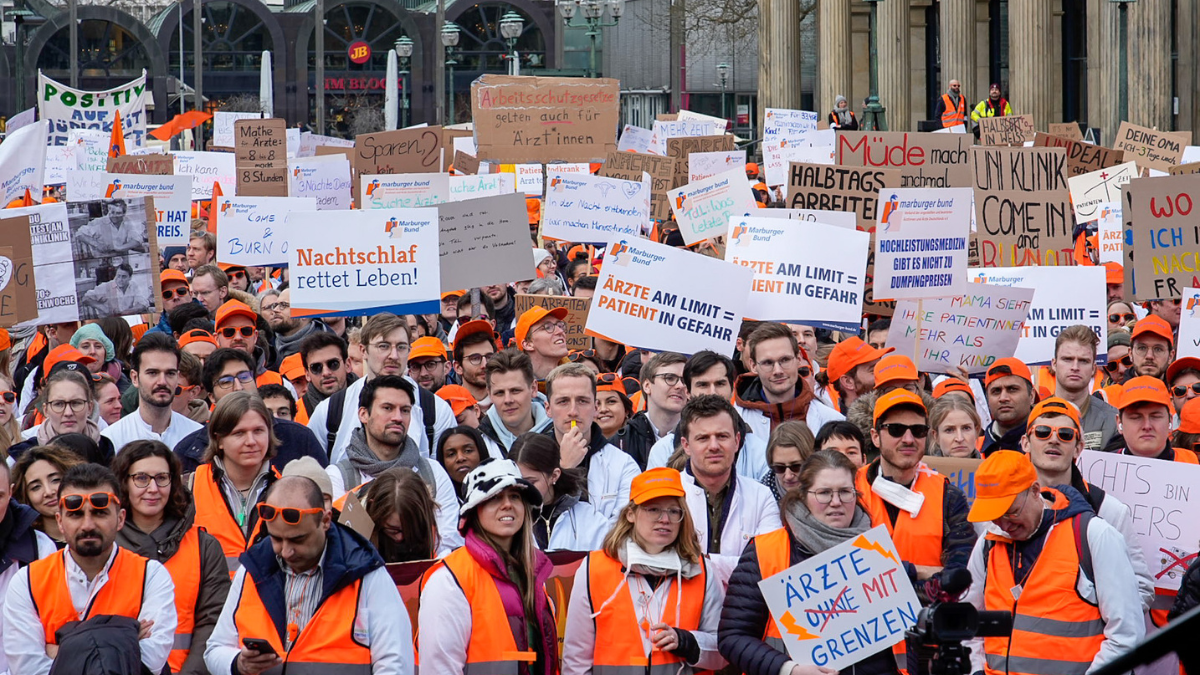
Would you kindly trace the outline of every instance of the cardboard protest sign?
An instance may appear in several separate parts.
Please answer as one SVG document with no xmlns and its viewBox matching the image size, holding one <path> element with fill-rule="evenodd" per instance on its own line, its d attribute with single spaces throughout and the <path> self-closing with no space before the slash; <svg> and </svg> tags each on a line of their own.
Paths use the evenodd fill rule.
<svg viewBox="0 0 1200 675">
<path fill-rule="evenodd" d="M 40 198 L 44 188 L 44 169 L 47 153 L 47 124 L 40 121 L 26 126 L 11 134 L 0 144 L 0 196 L 5 204 L 22 197 L 27 189 L 36 198 Z"/>
<path fill-rule="evenodd" d="M 236 195 L 241 196 L 265 196 L 286 197 L 288 193 L 286 121 L 280 118 L 239 120 L 235 122 L 235 153 L 237 174 Z"/>
<path fill-rule="evenodd" d="M 286 229 L 290 249 L 287 253 L 292 291 L 292 316 L 377 314 L 383 312 L 406 314 L 438 312 L 440 307 L 440 269 L 438 213 L 434 208 L 353 210 L 337 214 L 344 226 L 335 240 L 329 236 L 328 213 L 294 210 L 287 216 Z"/>
<path fill-rule="evenodd" d="M 616 148 L 616 132 L 620 124 L 620 81 L 608 78 L 518 77 L 484 74 L 471 84 L 472 117 L 479 159 L 510 162 L 599 161 Z"/>
<path fill-rule="evenodd" d="M 567 324 L 566 335 L 567 349 L 574 351 L 579 351 L 591 348 L 591 337 L 585 333 L 590 306 L 591 298 L 577 298 L 569 296 L 559 296 L 516 294 L 515 299 L 515 312 L 518 317 L 533 307 L 538 306 L 551 310 L 561 307 L 567 308 L 568 312 L 565 322 Z"/>
<path fill-rule="evenodd" d="M 1067 172 L 1069 176 L 1077 176 L 1111 167 L 1117 166 L 1126 160 L 1122 151 L 1071 139 L 1058 137 L 1038 132 L 1035 136 L 1033 147 L 1060 147 L 1065 149 L 1067 153 Z"/>
<path fill-rule="evenodd" d="M 106 171 L 110 173 L 152 175 L 172 175 L 174 171 L 174 158 L 168 154 L 156 153 L 152 154 L 130 154 L 108 159 Z"/>
<path fill-rule="evenodd" d="M 1134 162 L 1128 162 L 1117 166 L 1067 178 L 1076 219 L 1080 223 L 1096 219 L 1102 205 L 1109 203 L 1119 203 L 1121 199 L 1121 188 L 1134 178 L 1138 177 L 1139 172 Z"/>
<path fill-rule="evenodd" d="M 235 124 L 238 120 L 255 119 L 261 119 L 263 115 L 259 112 L 236 112 L 216 111 L 213 115 L 213 137 L 211 143 L 213 147 L 233 149 L 235 142 Z"/>
<path fill-rule="evenodd" d="M 250 266 L 272 265 L 287 263 L 290 234 L 284 225 L 289 213 L 297 211 L 317 211 L 315 198 L 221 196 L 213 204 L 218 213 L 216 261 L 223 263 Z M 329 214 L 324 214 L 325 238 L 340 240 L 352 233 L 339 220 L 338 237 L 330 237 Z M 337 214 L 340 220 L 344 214 Z"/>
<path fill-rule="evenodd" d="M 1156 588 L 1173 591 L 1178 589 L 1188 566 L 1196 556 L 1200 537 L 1200 520 L 1193 516 L 1200 505 L 1200 466 L 1102 451 L 1084 450 L 1077 463 L 1085 481 L 1113 495 L 1129 507 L 1132 517 L 1132 527 L 1137 540 L 1129 545 L 1140 545 Z"/>
<path fill-rule="evenodd" d="M 74 268 L 73 275 L 79 318 L 83 320 L 152 312 L 161 306 L 161 296 L 156 232 L 152 224 L 153 198 L 141 197 L 122 200 L 101 199 L 69 202 L 67 206 Z"/>
<path fill-rule="evenodd" d="M 714 137 L 724 135 L 726 128 L 724 119 L 718 122 L 702 119 L 694 119 L 688 120 L 679 119 L 672 121 L 654 121 L 650 141 L 648 147 L 648 152 L 660 155 L 669 154 L 667 145 L 670 139 L 683 138 Z"/>
<path fill-rule="evenodd" d="M 1191 357 L 1200 357 L 1200 288 L 1192 287 L 1184 289 L 1181 300 L 1181 315 L 1178 334 L 1178 342 L 1176 358 Z"/>
<path fill-rule="evenodd" d="M 527 214 L 523 194 L 508 194 L 438 205 L 441 289 L 473 288 L 534 278 L 535 274 L 531 255 Z"/>
<path fill-rule="evenodd" d="M 685 185 L 668 193 L 671 208 L 685 244 L 690 245 L 709 239 L 725 235 L 731 218 L 756 208 L 753 192 L 743 168 L 735 168 L 707 179 Z"/>
<path fill-rule="evenodd" d="M 626 124 L 620 136 L 617 147 L 617 152 L 647 153 L 652 135 L 652 130 L 632 125 Z"/>
<path fill-rule="evenodd" d="M 460 151 L 456 151 L 454 157 L 452 165 L 455 173 L 461 175 L 475 175 L 480 173 L 480 160 L 473 155 L 465 153 Z"/>
<path fill-rule="evenodd" d="M 232 153 L 216 152 L 177 152 L 172 154 L 175 161 L 174 174 L 192 176 L 192 200 L 211 200 L 213 182 L 221 183 L 223 190 L 237 183 L 236 157 Z"/>
<path fill-rule="evenodd" d="M 125 84 L 103 91 L 89 91 L 76 89 L 47 77 L 39 69 L 38 74 L 38 119 L 49 121 L 49 144 L 62 145 L 67 142 L 70 129 L 82 129 L 96 130 L 109 137 L 119 111 L 126 147 L 142 147 L 146 132 L 146 104 L 150 94 L 144 69 L 141 76 Z"/>
<path fill-rule="evenodd" d="M 970 187 L 970 151 L 972 139 L 964 135 L 934 135 L 926 133 L 836 131 L 836 164 L 851 166 L 898 169 L 901 174 L 900 188 L 927 188 Z"/>
<path fill-rule="evenodd" d="M 730 135 L 712 135 L 675 138 L 667 139 L 665 155 L 675 160 L 675 175 L 672 188 L 677 188 L 688 183 L 688 158 L 692 153 L 703 152 L 728 152 L 734 150 L 734 138 Z"/>
<path fill-rule="evenodd" d="M 1200 174 L 1151 178 L 1137 178 L 1126 185 L 1123 204 L 1123 217 L 1125 221 L 1125 271 L 1127 299 L 1142 300 L 1179 298 L 1184 288 L 1200 286 L 1200 222 L 1193 210 L 1200 199 Z"/>
<path fill-rule="evenodd" d="M 453 175 L 449 176 L 448 193 L 448 201 L 459 201 L 515 193 L 515 176 L 508 174 L 490 174 L 459 176 Z"/>
<path fill-rule="evenodd" d="M 1028 141 L 1033 141 L 1035 132 L 1033 115 L 1014 115 L 999 117 L 983 117 L 979 120 L 980 128 L 980 144 L 988 146 L 1019 146 Z"/>
<path fill-rule="evenodd" d="M 1168 132 L 1154 130 L 1124 121 L 1120 125 L 1114 144 L 1114 148 L 1125 153 L 1126 160 L 1137 162 L 1138 166 L 1166 172 L 1172 167 L 1179 164 L 1187 143 L 1178 136 Z"/>
<path fill-rule="evenodd" d="M 744 314 L 754 320 L 795 322 L 833 330 L 852 331 L 860 325 L 864 293 L 866 253 L 871 235 L 853 228 L 849 229 L 813 222 L 797 226 L 779 219 L 752 217 L 732 217 L 724 260 L 753 270 L 753 282 Z M 805 244 L 813 241 L 822 241 L 819 247 Z"/>
<path fill-rule="evenodd" d="M 745 217 L 769 218 L 800 221 L 806 223 L 815 222 L 847 229 L 857 229 L 857 218 L 854 213 L 805 209 L 759 209 L 757 207 L 741 215 Z"/>
<path fill-rule="evenodd" d="M 1086 325 L 1094 331 L 1102 344 L 1107 344 L 1107 300 L 1105 282 L 1105 268 L 1101 266 L 1031 266 L 1015 268 L 977 268 L 969 270 L 968 275 L 973 282 L 1001 286 L 1011 286 L 1036 289 L 1015 354 L 1017 358 L 1030 365 L 1048 365 L 1053 358 L 1056 338 L 1063 329 L 1075 325 Z M 1100 365 L 1106 363 L 1106 355 L 1103 351 L 1096 356 Z"/>
<path fill-rule="evenodd" d="M 792 163 L 790 167 L 787 195 L 787 203 L 790 208 L 800 208 L 851 212 L 856 214 L 859 230 L 874 231 L 877 218 L 878 199 L 880 190 L 900 187 L 901 175 L 899 170 L 856 167 L 837 165 L 828 166 L 798 163 Z"/>
<path fill-rule="evenodd" d="M 1097 241 L 1099 249 L 1098 260 L 1099 264 L 1110 262 L 1123 263 L 1123 223 L 1121 202 L 1099 204 L 1097 216 Z"/>
<path fill-rule="evenodd" d="M 621 180 L 584 174 L 576 176 L 557 176 L 549 181 L 542 215 L 541 236 L 574 242 L 595 242 L 615 238 L 637 238 L 649 226 L 651 195 L 650 183 Z"/>
<path fill-rule="evenodd" d="M 911 189 L 881 190 L 880 197 L 883 202 L 875 239 L 874 299 L 889 300 L 942 297 L 961 294 L 966 291 L 966 270 L 973 194 L 971 188 Z"/>
<path fill-rule="evenodd" d="M 1055 148 L 977 148 L 972 149 L 976 218 L 976 244 L 979 263 L 985 267 L 1043 265 L 1066 265 L 1071 258 L 1073 223 L 1067 179 L 1065 150 Z"/>
<path fill-rule="evenodd" d="M 746 150 L 737 150 L 728 152 L 715 152 L 693 153 L 688 156 L 688 163 L 689 183 L 694 183 L 734 169 L 745 171 L 746 157 Z"/>
<path fill-rule="evenodd" d="M 355 139 L 351 160 L 356 182 L 354 194 L 360 194 L 358 186 L 362 176 L 384 174 L 439 173 L 442 169 L 442 128 L 436 126 L 359 135 Z"/>
<path fill-rule="evenodd" d="M 337 156 L 324 156 L 326 157 L 296 158 L 288 161 L 288 172 L 289 182 L 288 197 L 310 197 L 316 200 L 316 210 L 347 210 L 351 208 L 352 198 L 351 188 L 352 184 L 350 164 L 348 158 Z"/>
<path fill-rule="evenodd" d="M 0 327 L 10 327 L 23 322 L 36 321 L 38 317 L 35 272 L 28 215 L 8 217 L 7 213 L 0 221 Z"/>
<path fill-rule="evenodd" d="M 36 282 L 36 318 L 31 322 L 22 322 L 22 325 L 47 324 L 77 321 L 79 317 L 74 273 L 75 267 L 72 251 L 66 203 L 59 202 L 29 207 L 6 209 L 4 215 L 14 217 L 28 217 L 33 266 L 33 276 Z"/>
<path fill-rule="evenodd" d="M 587 334 L 623 344 L 656 351 L 668 350 L 688 355 L 706 349 L 732 354 L 752 281 L 752 270 L 683 249 L 665 246 L 646 239 L 619 239 L 608 246 L 586 325 Z"/>
<path fill-rule="evenodd" d="M 143 197 L 153 198 L 156 239 L 159 246 L 186 246 L 190 235 L 192 178 L 185 176 L 161 175 L 125 175 L 96 172 L 72 171 L 67 173 L 67 193 L 71 201 L 87 201 L 105 199 L 121 199 L 128 200 Z"/>
<path fill-rule="evenodd" d="M 1171 167 L 1168 173 L 1170 175 L 1180 175 L 1200 173 L 1200 162 L 1195 162 L 1191 163 L 1183 164 Z"/>
<path fill-rule="evenodd" d="M 1079 124 L 1075 122 L 1068 123 L 1048 123 L 1048 135 L 1065 138 L 1076 141 L 1083 141 L 1083 136 Z"/>
<path fill-rule="evenodd" d="M 68 133 L 68 145 L 76 146 L 76 155 L 77 169 L 87 171 L 105 171 L 107 167 L 108 151 L 108 145 L 110 138 L 110 133 L 98 130 L 88 129 L 71 129 Z"/>
<path fill-rule="evenodd" d="M 402 209 L 432 206 L 448 201 L 449 187 L 449 175 L 442 173 L 410 174 L 388 175 L 360 175 L 361 189 L 358 202 L 360 209 Z"/>
<path fill-rule="evenodd" d="M 921 605 L 886 527 L 879 525 L 758 583 L 790 658 L 800 664 L 811 664 L 837 670 L 851 666 L 904 640 L 906 630 L 915 626 Z"/>
<path fill-rule="evenodd" d="M 995 361 L 1015 354 L 1034 295 L 1034 289 L 974 284 L 969 284 L 968 292 L 959 297 L 901 301 L 897 303 L 886 345 L 913 359 L 919 371 L 945 373 L 956 367 L 965 368 L 969 374 L 983 373 Z"/>
<path fill-rule="evenodd" d="M 643 154 L 628 152 L 615 152 L 607 155 L 600 171 L 601 176 L 640 182 L 644 173 L 648 173 L 651 178 L 652 191 L 651 198 L 651 217 L 657 220 L 665 220 L 671 215 L 667 192 L 674 187 L 677 160 L 659 155 Z"/>
</svg>

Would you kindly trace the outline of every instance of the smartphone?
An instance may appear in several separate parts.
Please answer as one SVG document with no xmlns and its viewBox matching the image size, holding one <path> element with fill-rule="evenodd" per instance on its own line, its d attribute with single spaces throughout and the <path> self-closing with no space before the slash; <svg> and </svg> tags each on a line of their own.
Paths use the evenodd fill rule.
<svg viewBox="0 0 1200 675">
<path fill-rule="evenodd" d="M 248 649 L 254 650 L 261 654 L 276 654 L 276 652 L 272 645 L 265 639 L 251 638 L 243 638 L 243 645 Z"/>
</svg>

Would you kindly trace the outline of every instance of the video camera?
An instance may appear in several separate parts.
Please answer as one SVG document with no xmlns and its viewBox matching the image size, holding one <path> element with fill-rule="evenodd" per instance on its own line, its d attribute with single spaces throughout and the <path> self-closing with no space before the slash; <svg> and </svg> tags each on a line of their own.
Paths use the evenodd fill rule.
<svg viewBox="0 0 1200 675">
<path fill-rule="evenodd" d="M 936 580 L 927 585 L 927 592 L 933 603 L 919 612 L 916 625 L 907 631 L 905 638 L 908 675 L 971 675 L 970 650 L 963 645 L 964 641 L 977 637 L 1011 637 L 1013 622 L 1011 611 L 978 611 L 973 604 L 956 601 L 972 584 L 972 576 L 968 570 L 960 568 L 947 571 L 940 583 Z"/>
</svg>

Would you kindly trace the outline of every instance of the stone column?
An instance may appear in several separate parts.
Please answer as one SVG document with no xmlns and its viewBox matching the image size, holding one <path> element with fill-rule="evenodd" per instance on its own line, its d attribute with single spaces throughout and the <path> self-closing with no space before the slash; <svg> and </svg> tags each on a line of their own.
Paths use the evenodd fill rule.
<svg viewBox="0 0 1200 675">
<path fill-rule="evenodd" d="M 765 119 L 765 108 L 801 109 L 801 40 L 799 2 L 795 0 L 759 0 L 759 26 L 758 31 L 759 57 L 758 106 L 759 130 L 763 127 Z"/>
<path fill-rule="evenodd" d="M 1115 4 L 1108 0 L 1087 0 L 1087 51 L 1089 55 L 1096 54 L 1107 55 L 1102 58 L 1089 58 L 1087 63 L 1088 71 L 1088 126 L 1101 128 L 1103 145 L 1111 147 L 1118 125 L 1118 88 L 1119 63 L 1116 57 L 1118 40 L 1118 11 Z"/>
<path fill-rule="evenodd" d="M 851 109 L 861 114 L 854 102 L 851 90 L 852 65 L 850 0 L 820 0 L 818 12 L 818 33 L 819 73 L 818 77 L 819 91 L 816 104 L 816 111 L 825 117 L 832 109 L 837 95 L 846 96 Z"/>
<path fill-rule="evenodd" d="M 968 117 L 972 105 L 971 101 L 978 101 L 986 95 L 986 91 L 982 91 L 976 81 L 976 0 L 940 0 L 940 31 L 941 89 L 937 94 L 946 93 L 950 80 L 957 79 L 961 84 L 961 90 L 966 102 L 965 106 Z"/>
<path fill-rule="evenodd" d="M 889 131 L 905 131 L 914 130 L 911 113 L 913 93 L 911 88 L 910 41 L 910 0 L 883 0 L 878 3 L 877 47 L 878 51 L 879 99 L 886 110 L 886 117 Z"/>
<path fill-rule="evenodd" d="M 1173 28 L 1171 3 L 1163 1 L 1132 3 L 1128 10 L 1128 98 L 1129 122 L 1162 130 L 1171 130 L 1173 116 L 1171 47 Z"/>
<path fill-rule="evenodd" d="M 1051 119 L 1054 108 L 1052 97 L 1061 95 L 1061 91 L 1053 87 L 1054 77 L 1054 66 L 1053 51 L 1050 46 L 1062 38 L 1053 34 L 1052 10 L 1055 3 L 1050 0 L 1009 0 L 1009 54 L 1010 78 L 1008 96 L 1014 114 L 1031 114 L 1038 129 L 1046 129 L 1049 122 L 1056 122 L 1061 120 Z"/>
</svg>

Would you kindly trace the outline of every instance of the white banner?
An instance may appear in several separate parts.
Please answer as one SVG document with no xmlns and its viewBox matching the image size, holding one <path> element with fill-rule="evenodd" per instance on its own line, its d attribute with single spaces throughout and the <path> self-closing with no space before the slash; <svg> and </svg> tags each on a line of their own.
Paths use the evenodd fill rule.
<svg viewBox="0 0 1200 675">
<path fill-rule="evenodd" d="M 757 208 L 750 182 L 746 177 L 744 168 L 738 167 L 707 179 L 668 191 L 670 205 L 685 244 L 690 245 L 726 234 L 731 218 Z"/>
<path fill-rule="evenodd" d="M 214 181 L 219 183 L 223 192 L 232 193 L 236 185 L 236 159 L 234 153 L 222 152 L 177 152 L 172 154 L 175 159 L 174 171 L 176 175 L 188 175 L 193 177 L 191 199 L 196 200 L 211 200 Z"/>
<path fill-rule="evenodd" d="M 1184 289 L 1181 300 L 1181 315 L 1179 329 L 1177 358 L 1190 357 L 1200 357 L 1200 289 L 1192 287 Z"/>
<path fill-rule="evenodd" d="M 639 182 L 594 176 L 587 174 L 575 176 L 557 176 L 550 179 L 544 206 L 541 232 L 543 236 L 574 242 L 598 242 L 623 238 L 636 239 L 649 224 L 651 185 L 648 174 L 642 173 L 646 180 Z"/>
<path fill-rule="evenodd" d="M 38 71 L 38 98 L 39 118 L 50 122 L 49 143 L 55 145 L 66 144 L 70 129 L 85 129 L 98 130 L 110 136 L 118 110 L 127 148 L 144 146 L 146 131 L 146 105 L 149 95 L 145 70 L 139 78 L 113 89 L 94 92 L 75 89 L 47 77 Z"/>
<path fill-rule="evenodd" d="M 29 216 L 35 281 L 37 290 L 38 318 L 30 324 L 51 324 L 79 320 L 74 274 L 75 270 L 66 203 L 59 202 L 30 207 L 9 209 L 5 211 L 5 216 Z"/>
<path fill-rule="evenodd" d="M 352 184 L 349 159 L 341 155 L 327 155 L 327 156 L 293 159 L 289 161 L 289 197 L 311 197 L 316 199 L 316 209 L 321 210 L 347 210 L 351 208 Z"/>
<path fill-rule="evenodd" d="M 0 194 L 3 198 L 0 207 L 15 199 L 23 197 L 27 188 L 35 200 L 41 201 L 44 183 L 47 137 L 47 124 L 39 121 L 24 127 L 10 134 L 0 145 Z"/>
<path fill-rule="evenodd" d="M 383 209 L 409 209 L 436 205 L 448 201 L 449 187 L 449 175 L 444 173 L 407 173 L 403 174 L 386 174 L 364 175 L 360 177 L 360 191 L 359 208 L 364 210 Z"/>
<path fill-rule="evenodd" d="M 214 208 L 218 209 L 217 247 L 216 258 L 217 262 L 249 266 L 274 265 L 289 262 L 288 247 L 289 241 L 285 225 L 288 214 L 294 211 L 316 211 L 316 200 L 312 198 L 268 197 L 240 197 L 224 196 L 215 200 Z M 331 238 L 330 214 L 320 214 L 324 223 L 326 240 Z M 336 228 L 339 238 L 347 235 L 350 231 L 339 224 Z M 344 214 L 338 214 L 340 220 Z"/>
<path fill-rule="evenodd" d="M 973 194 L 972 188 L 900 188 L 881 190 L 875 246 L 874 301 L 940 297 L 959 295 L 966 291 L 966 274 Z"/>
<path fill-rule="evenodd" d="M 489 174 L 454 176 L 449 176 L 449 201 L 458 201 L 511 194 L 516 191 L 514 174 Z"/>
</svg>

